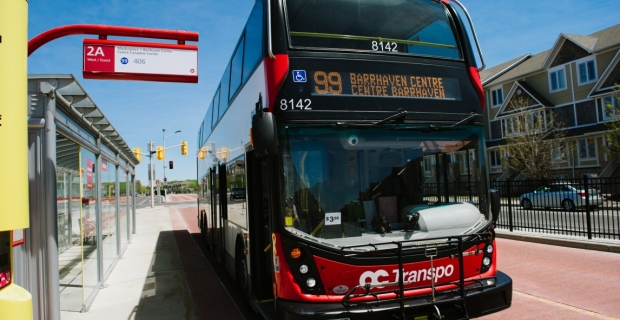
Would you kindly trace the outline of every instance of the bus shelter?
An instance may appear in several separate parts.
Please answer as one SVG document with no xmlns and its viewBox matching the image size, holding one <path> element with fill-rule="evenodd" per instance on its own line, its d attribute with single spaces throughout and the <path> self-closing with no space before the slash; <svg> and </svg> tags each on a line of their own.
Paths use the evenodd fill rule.
<svg viewBox="0 0 620 320">
<path fill-rule="evenodd" d="M 135 232 L 135 170 L 138 160 L 121 136 L 73 75 L 30 75 L 28 81 L 28 116 L 30 228 L 25 230 L 25 244 L 14 248 L 15 282 L 32 293 L 34 319 L 60 319 L 60 311 L 86 312 Z"/>
</svg>

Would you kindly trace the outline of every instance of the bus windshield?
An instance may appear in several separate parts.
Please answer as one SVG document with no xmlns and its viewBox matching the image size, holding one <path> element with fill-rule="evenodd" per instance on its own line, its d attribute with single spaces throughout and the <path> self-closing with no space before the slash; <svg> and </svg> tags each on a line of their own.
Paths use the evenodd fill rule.
<svg viewBox="0 0 620 320">
<path fill-rule="evenodd" d="M 285 126 L 280 132 L 284 137 L 282 146 L 283 212 L 282 222 L 286 230 L 295 235 L 335 247 L 392 241 L 434 238 L 476 232 L 489 222 L 483 150 L 484 133 L 481 126 L 461 126 L 446 128 L 406 124 L 387 124 L 379 127 L 346 128 Z"/>
<path fill-rule="evenodd" d="M 431 56 L 454 59 L 461 59 L 461 55 L 449 14 L 443 4 L 427 0 L 286 0 L 286 12 L 291 46 L 295 48 L 322 48 L 342 50 L 351 50 Z"/>
</svg>

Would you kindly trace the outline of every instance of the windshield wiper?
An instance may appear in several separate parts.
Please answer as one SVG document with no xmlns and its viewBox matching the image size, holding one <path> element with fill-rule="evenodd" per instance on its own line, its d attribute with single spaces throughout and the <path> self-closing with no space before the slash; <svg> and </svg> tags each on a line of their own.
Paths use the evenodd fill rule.
<svg viewBox="0 0 620 320">
<path fill-rule="evenodd" d="M 450 126 L 453 127 L 466 123 L 467 123 L 473 120 L 478 116 L 481 116 L 475 112 L 471 112 L 467 117 L 459 121 L 452 125 Z"/>
<path fill-rule="evenodd" d="M 406 110 L 402 109 L 398 109 L 396 114 L 391 115 L 386 118 L 379 121 L 373 122 L 372 123 L 366 122 L 336 122 L 335 126 L 344 127 L 349 127 L 347 126 L 356 127 L 354 126 L 361 127 L 368 127 L 381 125 L 381 124 L 406 117 L 408 113 Z"/>
<path fill-rule="evenodd" d="M 394 114 L 382 120 L 375 122 L 371 125 L 376 126 L 377 126 L 384 123 L 406 117 L 407 113 L 407 111 L 403 109 L 398 109 L 396 114 Z"/>
</svg>

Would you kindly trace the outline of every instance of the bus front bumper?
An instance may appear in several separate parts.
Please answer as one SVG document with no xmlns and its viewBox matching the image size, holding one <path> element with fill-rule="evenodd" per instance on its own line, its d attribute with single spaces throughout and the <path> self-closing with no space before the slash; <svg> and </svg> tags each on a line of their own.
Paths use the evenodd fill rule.
<svg viewBox="0 0 620 320">
<path fill-rule="evenodd" d="M 359 306 L 346 308 L 340 303 L 314 303 L 290 301 L 278 299 L 276 303 L 277 319 L 314 319 L 318 318 L 325 319 L 378 319 L 392 317 L 402 318 L 400 304 L 396 301 L 392 301 L 376 306 Z M 469 290 L 465 297 L 466 314 L 460 307 L 461 302 L 448 302 L 446 295 L 441 293 L 437 293 L 437 308 L 445 319 L 463 319 L 479 317 L 506 309 L 510 307 L 512 298 L 512 279 L 507 275 L 498 271 L 496 275 L 496 282 L 494 286 Z M 437 312 L 435 306 L 430 305 L 428 296 L 422 297 L 407 297 L 404 301 L 404 315 L 409 319 L 434 319 L 432 315 Z"/>
</svg>

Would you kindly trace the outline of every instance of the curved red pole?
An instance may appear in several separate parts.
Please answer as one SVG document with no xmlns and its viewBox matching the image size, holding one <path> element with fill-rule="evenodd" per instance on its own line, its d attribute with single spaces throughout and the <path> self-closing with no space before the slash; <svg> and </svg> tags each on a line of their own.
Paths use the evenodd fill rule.
<svg viewBox="0 0 620 320">
<path fill-rule="evenodd" d="M 151 29 L 146 28 L 126 27 L 101 25 L 81 24 L 77 24 L 58 27 L 39 34 L 28 42 L 28 56 L 30 55 L 40 47 L 46 43 L 61 37 L 80 34 L 90 34 L 99 35 L 99 39 L 106 39 L 107 36 L 113 36 L 134 37 L 173 40 L 177 40 L 179 44 L 183 44 L 187 41 L 198 41 L 199 37 L 198 32 L 179 30 Z"/>
</svg>

